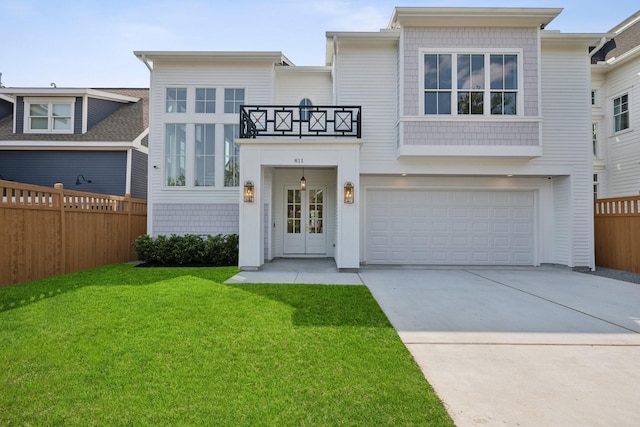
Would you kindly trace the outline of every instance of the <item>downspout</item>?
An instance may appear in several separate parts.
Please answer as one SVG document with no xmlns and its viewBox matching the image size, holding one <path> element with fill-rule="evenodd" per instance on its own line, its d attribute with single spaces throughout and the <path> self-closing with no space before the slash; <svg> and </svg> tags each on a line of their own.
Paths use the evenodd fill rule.
<svg viewBox="0 0 640 427">
<path fill-rule="evenodd" d="M 603 46 L 606 42 L 606 37 L 603 36 L 600 41 L 598 45 L 589 53 L 589 57 L 592 58 L 594 54 L 598 52 Z"/>
<path fill-rule="evenodd" d="M 153 70 L 148 61 L 145 55 L 141 53 L 140 58 L 145 65 L 151 73 Z"/>
<path fill-rule="evenodd" d="M 332 72 L 333 76 L 334 96 L 334 104 L 338 105 L 338 97 L 337 68 L 337 35 L 333 34 L 333 68 Z"/>
</svg>

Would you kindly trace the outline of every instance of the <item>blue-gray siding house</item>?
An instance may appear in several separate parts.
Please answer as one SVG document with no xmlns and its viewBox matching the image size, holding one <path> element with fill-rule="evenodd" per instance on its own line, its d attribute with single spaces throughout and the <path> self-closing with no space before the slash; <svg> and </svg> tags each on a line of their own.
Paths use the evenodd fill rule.
<svg viewBox="0 0 640 427">
<path fill-rule="evenodd" d="M 31 88 L 0 88 L 0 177 L 7 180 L 51 187 L 56 183 L 61 183 L 67 188 L 104 194 L 124 195 L 129 194 L 138 198 L 147 198 L 148 116 L 149 89 Z"/>
</svg>

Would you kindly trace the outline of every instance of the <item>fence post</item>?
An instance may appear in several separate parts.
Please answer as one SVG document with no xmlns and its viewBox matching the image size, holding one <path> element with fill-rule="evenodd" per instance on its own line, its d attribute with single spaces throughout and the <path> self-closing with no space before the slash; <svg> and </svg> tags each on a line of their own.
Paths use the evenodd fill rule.
<svg viewBox="0 0 640 427">
<path fill-rule="evenodd" d="M 132 229 L 132 211 L 133 209 L 131 199 L 131 194 L 126 192 L 125 197 L 125 207 L 127 214 L 128 239 L 129 246 L 128 249 L 129 256 L 128 257 L 129 262 L 132 257 L 132 246 L 131 248 L 133 230 Z"/>
<path fill-rule="evenodd" d="M 54 189 L 58 191 L 54 193 L 54 207 L 59 207 L 60 211 L 60 244 L 61 248 L 60 257 L 60 274 L 66 274 L 66 232 L 65 209 L 64 191 L 64 187 L 62 183 L 54 183 Z"/>
</svg>

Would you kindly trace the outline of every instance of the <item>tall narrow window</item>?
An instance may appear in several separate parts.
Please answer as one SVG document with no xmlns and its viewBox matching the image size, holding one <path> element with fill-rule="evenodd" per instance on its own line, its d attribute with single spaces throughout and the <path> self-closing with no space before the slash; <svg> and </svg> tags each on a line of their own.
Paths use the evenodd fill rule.
<svg viewBox="0 0 640 427">
<path fill-rule="evenodd" d="M 301 100 L 299 104 L 300 108 L 300 120 L 305 121 L 309 121 L 310 118 L 312 102 L 307 98 L 305 98 Z"/>
<path fill-rule="evenodd" d="M 167 88 L 166 91 L 165 112 L 170 113 L 185 113 L 187 109 L 187 88 Z"/>
<path fill-rule="evenodd" d="M 458 114 L 483 114 L 484 110 L 484 89 L 485 85 L 484 58 L 484 54 L 459 54 L 457 57 L 457 64 Z"/>
<path fill-rule="evenodd" d="M 167 124 L 165 129 L 166 133 L 165 148 L 165 182 L 166 186 L 185 186 L 185 171 L 186 149 L 186 124 Z"/>
<path fill-rule="evenodd" d="M 195 111 L 197 113 L 215 113 L 216 94 L 216 90 L 213 88 L 196 88 Z"/>
<path fill-rule="evenodd" d="M 195 169 L 194 186 L 215 186 L 215 124 L 195 124 Z"/>
<path fill-rule="evenodd" d="M 452 54 L 424 54 L 424 114 L 451 114 L 452 67 L 451 62 Z"/>
<path fill-rule="evenodd" d="M 598 174 L 593 174 L 593 193 L 594 199 L 598 199 L 599 195 L 599 185 Z"/>
<path fill-rule="evenodd" d="M 512 55 L 492 54 L 490 57 L 490 63 L 491 115 L 513 115 L 517 114 L 517 96 L 518 84 L 517 61 L 517 55 Z"/>
<path fill-rule="evenodd" d="M 628 98 L 628 94 L 613 99 L 614 119 L 614 131 L 617 132 L 629 128 L 629 115 Z"/>
<path fill-rule="evenodd" d="M 225 150 L 224 169 L 224 187 L 239 187 L 239 146 L 235 143 L 235 139 L 239 137 L 239 125 L 224 125 Z"/>
<path fill-rule="evenodd" d="M 225 89 L 224 108 L 225 113 L 240 113 L 240 106 L 244 105 L 245 99 L 245 89 Z"/>
</svg>

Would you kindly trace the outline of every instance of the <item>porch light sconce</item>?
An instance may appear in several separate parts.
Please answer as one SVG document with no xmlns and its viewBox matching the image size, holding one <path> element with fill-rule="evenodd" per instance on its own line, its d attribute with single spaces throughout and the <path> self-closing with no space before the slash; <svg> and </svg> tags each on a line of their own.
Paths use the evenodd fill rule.
<svg viewBox="0 0 640 427">
<path fill-rule="evenodd" d="M 300 184 L 300 189 L 303 191 L 307 190 L 306 189 L 306 180 L 304 176 L 304 169 L 303 167 L 302 179 L 301 177 Z"/>
<path fill-rule="evenodd" d="M 352 182 L 346 182 L 344 186 L 344 203 L 347 204 L 353 204 L 354 202 L 354 186 Z"/>
<path fill-rule="evenodd" d="M 244 185 L 244 202 L 251 203 L 255 202 L 254 201 L 254 185 L 252 181 L 246 181 Z"/>
<path fill-rule="evenodd" d="M 89 179 L 85 179 L 84 175 L 80 174 L 78 175 L 77 176 L 76 183 L 74 184 L 79 185 L 83 184 L 82 183 L 81 180 L 86 183 L 90 183 L 93 182 Z"/>
</svg>

